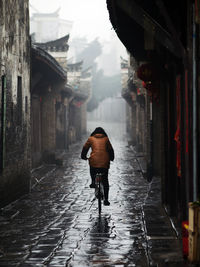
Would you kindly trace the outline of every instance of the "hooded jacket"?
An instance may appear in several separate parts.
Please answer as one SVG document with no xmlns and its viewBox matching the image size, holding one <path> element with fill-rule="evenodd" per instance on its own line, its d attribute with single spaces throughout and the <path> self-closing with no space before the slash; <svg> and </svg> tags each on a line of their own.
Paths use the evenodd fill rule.
<svg viewBox="0 0 200 267">
<path fill-rule="evenodd" d="M 113 161 L 114 159 L 114 151 L 108 137 L 103 134 L 99 133 L 98 133 L 91 136 L 89 137 L 87 141 L 84 145 L 82 150 L 81 157 L 83 159 L 87 159 L 87 154 L 89 149 L 91 148 L 92 151 L 91 152 L 89 159 L 89 164 L 91 167 L 98 168 L 105 168 L 109 169 L 110 165 L 110 160 Z"/>
</svg>

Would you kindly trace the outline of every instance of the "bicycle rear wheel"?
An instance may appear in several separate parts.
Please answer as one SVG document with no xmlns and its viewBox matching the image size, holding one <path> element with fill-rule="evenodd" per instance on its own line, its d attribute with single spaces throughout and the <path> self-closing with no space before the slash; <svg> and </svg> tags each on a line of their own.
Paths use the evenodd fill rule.
<svg viewBox="0 0 200 267">
<path fill-rule="evenodd" d="M 100 184 L 99 185 L 98 199 L 98 209 L 100 215 L 101 213 L 102 206 L 101 197 Z"/>
</svg>

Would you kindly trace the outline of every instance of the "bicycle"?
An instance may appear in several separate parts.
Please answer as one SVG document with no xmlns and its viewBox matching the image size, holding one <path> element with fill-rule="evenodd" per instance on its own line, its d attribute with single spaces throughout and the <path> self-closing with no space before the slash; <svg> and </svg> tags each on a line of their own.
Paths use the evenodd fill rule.
<svg viewBox="0 0 200 267">
<path fill-rule="evenodd" d="M 103 181 L 102 183 L 103 179 L 103 175 L 105 174 L 101 173 L 97 173 L 96 175 L 95 182 L 95 196 L 98 200 L 98 207 L 99 215 L 101 214 L 102 206 L 102 201 L 104 198 L 104 192 Z"/>
</svg>

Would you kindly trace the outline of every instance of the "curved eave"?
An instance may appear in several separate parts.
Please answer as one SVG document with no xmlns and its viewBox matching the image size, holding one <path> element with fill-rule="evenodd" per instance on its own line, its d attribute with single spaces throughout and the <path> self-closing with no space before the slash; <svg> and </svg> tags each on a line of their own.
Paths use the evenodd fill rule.
<svg viewBox="0 0 200 267">
<path fill-rule="evenodd" d="M 136 58 L 140 60 L 146 60 L 147 56 L 147 53 L 144 47 L 144 30 L 146 30 L 144 21 L 144 17 L 154 28 L 154 37 L 157 42 L 171 52 L 175 56 L 180 58 L 182 56 L 181 51 L 177 44 L 174 41 L 171 35 L 156 21 L 148 14 L 133 0 L 107 0 L 107 6 L 109 13 L 111 23 L 119 38 L 125 46 L 130 53 Z"/>
<path fill-rule="evenodd" d="M 53 46 L 60 45 L 64 45 L 68 42 L 69 38 L 69 34 L 66 35 L 58 39 L 43 43 L 35 43 L 35 45 L 36 45 L 43 46 L 41 45 L 48 46 Z"/>
<path fill-rule="evenodd" d="M 51 13 L 44 13 L 36 12 L 38 13 L 34 12 L 31 18 L 34 17 L 41 17 L 45 16 L 46 17 L 59 16 L 60 6 L 57 10 Z"/>
<path fill-rule="evenodd" d="M 68 51 L 69 47 L 68 42 L 69 38 L 69 34 L 61 38 L 51 41 L 44 43 L 35 43 L 36 46 L 37 44 L 37 46 L 42 48 L 46 50 L 54 50 L 55 48 L 60 49 L 64 51 Z"/>
<path fill-rule="evenodd" d="M 144 39 L 144 34 L 141 27 L 133 20 L 122 11 L 117 5 L 115 0 L 107 0 L 107 8 L 109 13 L 109 17 L 114 30 L 121 41 L 130 53 L 136 58 L 140 60 L 146 60 L 147 54 L 146 56 L 146 52 L 143 47 Z"/>
<path fill-rule="evenodd" d="M 32 52 L 32 56 L 37 60 L 42 62 L 50 67 L 53 71 L 57 73 L 61 79 L 66 80 L 67 74 L 65 71 L 55 59 L 51 55 L 41 48 L 34 45 L 33 44 L 31 48 Z"/>
</svg>

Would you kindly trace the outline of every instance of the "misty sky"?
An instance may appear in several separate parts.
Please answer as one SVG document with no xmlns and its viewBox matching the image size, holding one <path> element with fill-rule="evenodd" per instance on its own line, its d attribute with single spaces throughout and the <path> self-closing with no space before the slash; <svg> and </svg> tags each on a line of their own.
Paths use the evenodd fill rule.
<svg viewBox="0 0 200 267">
<path fill-rule="evenodd" d="M 126 58 L 127 54 L 125 48 L 119 40 L 110 22 L 109 18 L 109 14 L 107 9 L 106 0 L 30 0 L 30 15 L 35 12 L 45 13 L 49 13 L 54 12 L 59 8 L 60 8 L 59 14 L 60 18 L 72 21 L 73 25 L 72 29 L 70 33 L 70 41 L 75 37 L 86 37 L 89 42 L 93 41 L 97 36 L 103 47 L 103 52 L 101 56 L 97 59 L 98 67 L 104 69 L 105 75 L 112 75 L 120 71 L 120 55 Z M 70 50 L 69 55 L 70 57 Z"/>
<path fill-rule="evenodd" d="M 87 36 L 88 40 L 91 40 L 98 36 L 103 40 L 109 40 L 110 36 L 113 31 L 112 26 L 109 20 L 109 15 L 106 6 L 106 0 L 30 0 L 30 6 L 31 4 L 30 13 L 31 15 L 34 11 L 32 7 L 34 7 L 37 11 L 45 13 L 50 13 L 56 11 L 60 6 L 60 17 L 64 19 L 70 20 L 74 22 L 72 32 L 72 36 L 78 35 L 81 36 Z"/>
</svg>

